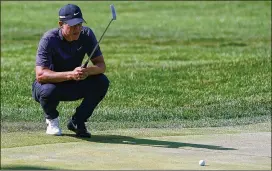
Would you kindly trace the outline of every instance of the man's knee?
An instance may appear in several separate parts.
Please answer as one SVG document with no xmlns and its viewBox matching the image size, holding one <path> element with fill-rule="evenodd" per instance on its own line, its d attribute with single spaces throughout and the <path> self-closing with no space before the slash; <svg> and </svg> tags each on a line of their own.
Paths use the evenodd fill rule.
<svg viewBox="0 0 272 171">
<path fill-rule="evenodd" d="M 92 78 L 90 78 L 95 80 L 91 80 L 91 84 L 94 84 L 94 82 L 96 86 L 100 89 L 107 91 L 108 88 L 110 83 L 109 79 L 103 74 L 98 74 L 100 75 L 96 75 Z"/>
<path fill-rule="evenodd" d="M 102 86 L 106 91 L 108 89 L 110 82 L 108 78 L 103 74 L 101 74 L 99 84 L 100 82 L 100 86 Z"/>
<path fill-rule="evenodd" d="M 56 97 L 56 85 L 52 84 L 43 84 L 41 87 L 40 94 L 40 98 L 45 99 L 57 98 Z"/>
</svg>

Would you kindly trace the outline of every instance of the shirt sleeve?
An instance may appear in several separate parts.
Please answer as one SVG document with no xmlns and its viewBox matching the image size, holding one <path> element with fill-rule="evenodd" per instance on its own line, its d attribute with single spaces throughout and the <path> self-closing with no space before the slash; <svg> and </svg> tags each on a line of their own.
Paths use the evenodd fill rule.
<svg viewBox="0 0 272 171">
<path fill-rule="evenodd" d="M 42 37 L 40 41 L 38 47 L 36 57 L 36 66 L 40 66 L 50 68 L 52 67 L 52 49 L 50 47 L 49 39 L 46 38 L 46 37 Z"/>
<path fill-rule="evenodd" d="M 86 45 L 87 47 L 87 55 L 90 56 L 93 50 L 98 42 L 92 30 L 90 29 L 88 29 L 87 36 L 87 43 L 86 41 L 87 45 Z M 99 44 L 95 51 L 91 57 L 92 59 L 99 56 L 102 56 L 102 53 L 100 49 L 100 48 Z"/>
</svg>

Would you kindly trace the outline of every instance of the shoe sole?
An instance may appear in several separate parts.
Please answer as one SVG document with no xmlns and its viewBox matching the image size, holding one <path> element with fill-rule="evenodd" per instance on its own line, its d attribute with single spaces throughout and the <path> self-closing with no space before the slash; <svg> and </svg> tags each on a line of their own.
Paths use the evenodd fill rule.
<svg viewBox="0 0 272 171">
<path fill-rule="evenodd" d="M 87 136 L 84 136 L 76 134 L 76 137 L 87 138 L 91 138 L 91 135 Z"/>
<path fill-rule="evenodd" d="M 45 133 L 48 135 L 57 136 L 61 136 L 62 134 L 61 133 L 57 134 L 55 134 Z"/>
<path fill-rule="evenodd" d="M 82 135 L 80 135 L 77 131 L 77 130 L 74 126 L 69 124 L 70 125 L 67 125 L 68 130 L 72 131 L 72 132 L 76 133 L 76 137 L 87 138 L 91 138 L 91 135 L 86 136 Z"/>
</svg>

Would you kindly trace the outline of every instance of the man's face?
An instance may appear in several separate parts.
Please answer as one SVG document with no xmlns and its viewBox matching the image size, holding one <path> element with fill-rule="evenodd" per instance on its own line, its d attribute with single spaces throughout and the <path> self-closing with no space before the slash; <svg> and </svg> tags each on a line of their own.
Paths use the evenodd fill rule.
<svg viewBox="0 0 272 171">
<path fill-rule="evenodd" d="M 78 40 L 82 27 L 82 23 L 76 24 L 78 25 L 70 26 L 67 24 L 62 22 L 62 23 L 59 24 L 62 26 L 62 31 L 63 35 L 67 41 L 71 41 Z"/>
</svg>

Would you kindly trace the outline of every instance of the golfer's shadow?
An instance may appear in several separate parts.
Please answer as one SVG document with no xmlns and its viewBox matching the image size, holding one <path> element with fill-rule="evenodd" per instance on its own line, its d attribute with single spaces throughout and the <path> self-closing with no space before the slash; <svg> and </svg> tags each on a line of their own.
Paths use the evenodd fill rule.
<svg viewBox="0 0 272 171">
<path fill-rule="evenodd" d="M 83 138 L 77 137 L 73 134 L 63 134 L 63 136 L 69 136 L 77 138 L 91 142 L 105 143 L 118 144 L 138 145 L 145 146 L 161 147 L 166 148 L 173 148 L 188 147 L 199 148 L 215 150 L 238 150 L 234 148 L 228 148 L 220 146 L 212 145 L 199 144 L 191 143 L 186 143 L 169 141 L 165 141 L 148 139 L 140 138 L 136 138 L 128 136 L 112 135 L 92 135 L 92 137 L 90 138 Z"/>
</svg>

